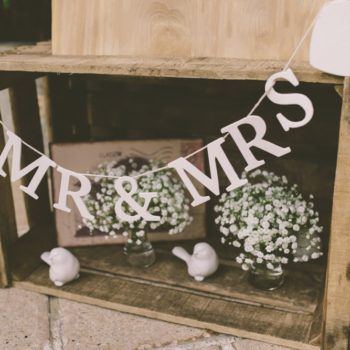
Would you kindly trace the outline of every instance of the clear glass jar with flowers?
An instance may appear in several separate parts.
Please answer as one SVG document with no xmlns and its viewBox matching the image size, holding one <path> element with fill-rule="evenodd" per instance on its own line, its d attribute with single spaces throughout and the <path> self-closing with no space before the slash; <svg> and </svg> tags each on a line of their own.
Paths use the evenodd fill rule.
<svg viewBox="0 0 350 350">
<path fill-rule="evenodd" d="M 149 231 L 165 231 L 172 235 L 182 232 L 193 220 L 190 211 L 189 199 L 186 195 L 184 186 L 168 169 L 142 176 L 138 178 L 138 189 L 132 198 L 143 206 L 143 199 L 138 194 L 144 192 L 157 192 L 158 196 L 153 198 L 148 208 L 149 213 L 162 217 L 159 222 L 148 222 L 143 219 L 131 223 L 119 221 L 115 213 L 115 203 L 120 198 L 114 187 L 115 179 L 96 177 L 92 184 L 92 191 L 83 199 L 90 213 L 95 217 L 91 220 L 84 219 L 84 223 L 92 232 L 96 230 L 107 235 L 112 238 L 121 234 L 127 237 L 127 242 L 124 249 L 129 264 L 139 267 L 147 267 L 155 262 L 155 253 L 148 237 Z M 105 175 L 120 176 L 135 176 L 142 173 L 146 173 L 163 165 L 159 161 L 140 158 L 127 158 L 120 161 L 116 161 L 100 164 L 97 168 L 96 173 Z M 123 210 L 130 215 L 134 215 L 127 203 L 123 203 Z M 128 183 L 124 188 L 128 192 Z"/>
<path fill-rule="evenodd" d="M 247 175 L 242 175 L 248 179 L 248 183 L 244 186 L 221 196 L 215 208 L 217 215 L 215 222 L 219 227 L 222 236 L 220 242 L 241 249 L 241 253 L 236 257 L 236 261 L 240 264 L 243 270 L 250 271 L 250 280 L 256 287 L 267 290 L 272 290 L 278 288 L 283 284 L 285 276 L 283 266 L 290 262 L 306 262 L 312 259 L 317 259 L 322 255 L 320 234 L 323 229 L 319 224 L 319 214 L 314 208 L 313 198 L 311 194 L 306 200 L 298 189 L 297 185 L 290 186 L 285 176 L 280 177 L 271 172 L 257 170 Z"/>
</svg>

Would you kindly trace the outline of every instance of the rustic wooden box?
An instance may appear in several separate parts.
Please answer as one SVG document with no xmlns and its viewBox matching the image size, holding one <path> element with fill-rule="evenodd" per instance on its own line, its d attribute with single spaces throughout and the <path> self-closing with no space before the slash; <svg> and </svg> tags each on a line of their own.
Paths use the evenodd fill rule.
<svg viewBox="0 0 350 350">
<path fill-rule="evenodd" d="M 290 54 L 320 8 L 327 0 L 172 0 L 53 0 L 52 24 L 52 46 L 53 54 L 60 55 L 119 55 L 157 57 L 230 57 L 246 59 L 288 59 Z M 308 45 L 304 45 L 296 59 L 308 60 Z"/>
<path fill-rule="evenodd" d="M 209 214 L 208 221 L 209 241 L 219 249 L 221 261 L 219 273 L 200 285 L 189 279 L 181 262 L 170 256 L 171 242 L 157 244 L 158 263 L 146 271 L 131 269 L 125 264 L 120 248 L 112 246 L 73 249 L 82 263 L 83 271 L 80 279 L 61 288 L 54 287 L 48 278 L 48 268 L 39 260 L 40 252 L 55 245 L 55 236 L 47 184 L 43 184 L 38 202 L 25 197 L 30 229 L 26 235 L 17 239 L 11 188 L 8 177 L 0 180 L 0 259 L 1 285 L 21 288 L 159 319 L 265 341 L 298 349 L 347 349 L 349 340 L 350 296 L 349 264 L 350 186 L 350 81 L 327 75 L 312 69 L 308 64 L 298 62 L 292 68 L 302 83 L 300 88 L 310 96 L 316 107 L 315 117 L 310 125 L 293 133 L 284 134 L 285 142 L 293 148 L 292 156 L 268 161 L 274 171 L 286 174 L 306 192 L 314 192 L 318 200 L 317 205 L 324 220 L 327 257 L 314 264 L 290 266 L 288 281 L 282 289 L 271 293 L 253 289 L 247 282 L 247 277 L 232 261 L 232 253 L 218 245 L 218 237 Z M 0 56 L 0 89 L 10 88 L 15 130 L 23 139 L 39 148 L 43 146 L 34 78 L 47 75 L 47 88 L 44 93 L 45 104 L 50 114 L 52 137 L 54 142 L 118 139 L 180 137 L 203 137 L 206 142 L 218 136 L 220 127 L 242 117 L 261 94 L 266 78 L 283 67 L 283 61 L 275 61 L 208 58 L 197 59 L 173 58 L 74 57 L 54 56 L 49 43 L 41 43 L 35 46 L 23 47 Z M 271 121 L 276 112 L 271 104 L 264 104 L 257 112 Z M 269 127 L 270 139 L 281 137 L 277 128 Z M 31 152 L 24 152 L 24 163 L 29 162 L 36 156 Z M 0 150 L 4 143 L 1 133 Z"/>
</svg>

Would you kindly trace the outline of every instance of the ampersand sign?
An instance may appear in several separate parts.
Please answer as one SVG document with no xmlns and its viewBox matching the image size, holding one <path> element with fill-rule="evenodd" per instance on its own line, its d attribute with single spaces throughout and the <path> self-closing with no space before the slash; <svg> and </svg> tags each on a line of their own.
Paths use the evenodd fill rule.
<svg viewBox="0 0 350 350">
<path fill-rule="evenodd" d="M 151 201 L 157 194 L 156 192 L 145 192 L 139 193 L 139 196 L 144 199 L 144 203 L 142 207 L 138 202 L 131 197 L 137 192 L 137 183 L 135 179 L 131 177 L 127 176 L 119 177 L 115 182 L 115 188 L 120 196 L 115 205 L 115 211 L 117 216 L 120 220 L 130 222 L 134 222 L 142 218 L 147 221 L 160 221 L 160 217 L 150 214 L 147 210 L 149 205 Z M 122 207 L 123 202 L 127 203 L 131 209 L 132 209 L 137 213 L 134 215 L 126 214 Z M 131 189 L 127 192 L 123 186 L 126 182 L 131 185 Z"/>
</svg>

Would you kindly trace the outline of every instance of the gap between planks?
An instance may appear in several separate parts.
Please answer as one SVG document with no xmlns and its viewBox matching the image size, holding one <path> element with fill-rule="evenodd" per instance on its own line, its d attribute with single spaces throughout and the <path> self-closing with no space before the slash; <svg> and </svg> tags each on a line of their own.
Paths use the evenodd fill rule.
<svg viewBox="0 0 350 350">
<path fill-rule="evenodd" d="M 159 282 L 151 281 L 144 279 L 140 278 L 132 277 L 125 275 L 117 274 L 109 272 L 102 271 L 97 269 L 87 268 L 82 265 L 81 271 L 84 272 L 112 278 L 144 284 L 168 289 L 173 290 L 190 293 L 195 295 L 202 296 L 213 299 L 222 300 L 243 304 L 275 310 L 298 314 L 308 315 L 312 315 L 310 312 L 280 307 L 251 301 L 251 302 L 237 298 L 220 295 L 212 292 L 208 293 L 190 288 L 186 287 L 175 286 L 172 284 L 168 284 Z"/>
</svg>

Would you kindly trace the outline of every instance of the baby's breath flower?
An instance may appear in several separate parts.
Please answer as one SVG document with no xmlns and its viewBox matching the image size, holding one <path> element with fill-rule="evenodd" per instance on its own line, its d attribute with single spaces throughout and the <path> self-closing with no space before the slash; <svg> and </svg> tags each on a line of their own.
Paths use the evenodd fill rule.
<svg viewBox="0 0 350 350">
<path fill-rule="evenodd" d="M 318 258 L 322 255 L 319 235 L 322 231 L 322 227 L 318 225 L 320 215 L 314 210 L 313 196 L 311 195 L 306 199 L 299 193 L 297 185 L 290 186 L 285 176 L 280 177 L 271 172 L 257 170 L 248 175 L 244 173 L 242 177 L 248 179 L 248 184 L 228 193 L 223 193 L 214 208 L 217 215 L 215 221 L 222 235 L 221 242 L 244 250 L 235 260 L 246 270 L 262 265 L 277 272 L 282 269 L 281 264 L 286 264 L 290 261 L 297 262 Z"/>
<path fill-rule="evenodd" d="M 164 170 L 138 178 L 138 191 L 132 198 L 142 205 L 144 199 L 139 196 L 143 192 L 157 192 L 158 196 L 151 201 L 147 210 L 152 214 L 161 216 L 160 222 L 146 222 L 143 218 L 132 223 L 119 221 L 116 216 L 114 208 L 117 201 L 120 198 L 114 187 L 114 179 L 95 177 L 95 181 L 92 185 L 92 190 L 84 199 L 86 205 L 90 213 L 94 216 L 92 220 L 82 219 L 85 226 L 89 228 L 90 232 L 97 230 L 111 237 L 129 236 L 129 243 L 135 243 L 140 245 L 145 237 L 147 231 L 160 229 L 167 230 L 169 234 L 176 234 L 181 232 L 191 223 L 193 219 L 190 214 L 190 200 L 186 195 L 184 185 L 178 181 L 172 172 L 168 170 Z M 134 176 L 161 167 L 163 163 L 153 160 L 149 160 L 129 158 L 118 162 L 114 161 L 98 165 L 97 170 L 98 174 L 117 176 Z M 122 203 L 123 210 L 130 215 L 134 215 L 134 212 L 128 207 L 127 203 Z M 125 184 L 125 190 L 130 192 L 130 184 Z"/>
</svg>

